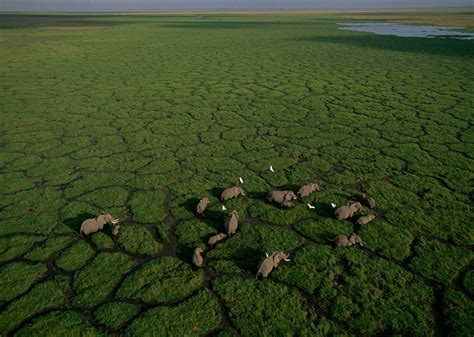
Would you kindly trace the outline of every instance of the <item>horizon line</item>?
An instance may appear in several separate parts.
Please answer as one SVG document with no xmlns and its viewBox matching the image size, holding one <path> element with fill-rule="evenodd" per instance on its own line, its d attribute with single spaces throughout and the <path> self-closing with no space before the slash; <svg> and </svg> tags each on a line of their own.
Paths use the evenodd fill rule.
<svg viewBox="0 0 474 337">
<path fill-rule="evenodd" d="M 210 12 L 214 13 L 219 12 L 223 13 L 230 12 L 244 12 L 248 13 L 253 12 L 309 12 L 336 11 L 350 11 L 354 12 L 373 11 L 386 11 L 401 10 L 405 11 L 416 10 L 443 10 L 474 9 L 474 5 L 472 6 L 429 6 L 425 7 L 421 6 L 417 7 L 372 7 L 356 8 L 352 7 L 344 8 L 289 8 L 203 8 L 198 9 L 194 8 L 184 9 L 178 8 L 156 9 L 137 9 L 133 10 L 129 9 L 91 9 L 69 10 L 65 9 L 43 10 L 38 10 L 34 9 L 28 10 L 4 10 L 0 9 L 0 13 L 116 13 L 116 12 L 132 14 L 133 13 L 180 13 L 199 12 L 203 13 Z"/>
</svg>

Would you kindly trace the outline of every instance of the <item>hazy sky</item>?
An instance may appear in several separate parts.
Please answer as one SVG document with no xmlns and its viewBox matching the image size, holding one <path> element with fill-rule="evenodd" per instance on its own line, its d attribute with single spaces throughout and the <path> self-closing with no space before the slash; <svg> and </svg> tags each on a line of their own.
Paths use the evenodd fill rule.
<svg viewBox="0 0 474 337">
<path fill-rule="evenodd" d="M 0 11 L 20 10 L 33 11 L 64 10 L 147 10 L 174 9 L 297 9 L 312 8 L 316 9 L 321 8 L 398 8 L 421 7 L 443 7 L 474 6 L 474 0 L 311 0 L 216 0 L 0 0 Z"/>
</svg>

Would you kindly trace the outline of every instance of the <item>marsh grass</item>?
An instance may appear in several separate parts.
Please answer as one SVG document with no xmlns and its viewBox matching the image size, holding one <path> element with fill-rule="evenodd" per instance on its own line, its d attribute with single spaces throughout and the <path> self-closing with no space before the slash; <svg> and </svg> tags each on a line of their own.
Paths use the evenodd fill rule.
<svg viewBox="0 0 474 337">
<path fill-rule="evenodd" d="M 453 12 L 281 13 L 228 13 L 145 15 L 82 15 L 76 14 L 0 15 L 0 113 L 0 335 L 42 335 L 277 336 L 462 336 L 472 334 L 473 257 L 472 172 L 474 165 L 473 109 L 473 41 L 401 38 L 337 30 L 339 22 L 386 20 L 447 25 L 469 22 L 470 11 Z M 331 203 L 347 205 L 358 191 L 376 198 L 377 208 L 364 212 L 378 216 L 372 223 L 358 227 L 354 220 L 336 221 Z M 295 189 L 314 181 L 323 188 L 285 210 L 265 201 L 268 190 Z M 120 219 L 121 232 L 114 241 L 110 226 L 85 238 L 77 234 L 82 222 L 104 211 Z M 267 279 L 255 279 L 258 262 L 273 250 L 286 250 L 292 261 L 280 264 Z M 224 231 L 224 221 L 234 208 L 240 216 L 238 233 L 211 249 L 206 247 L 209 236 Z M 218 199 L 223 189 L 238 184 L 241 176 L 246 195 L 228 201 L 224 212 Z M 367 245 L 335 248 L 331 238 L 358 232 Z M 197 269 L 190 262 L 193 249 L 203 247 L 205 266 Z M 211 203 L 202 217 L 194 217 L 196 203 L 206 195 Z"/>
</svg>

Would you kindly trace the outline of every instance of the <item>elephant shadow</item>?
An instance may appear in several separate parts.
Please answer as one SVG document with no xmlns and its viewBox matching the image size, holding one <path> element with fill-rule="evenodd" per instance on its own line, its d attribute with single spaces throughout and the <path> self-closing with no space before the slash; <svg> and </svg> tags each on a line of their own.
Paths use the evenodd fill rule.
<svg viewBox="0 0 474 337">
<path fill-rule="evenodd" d="M 221 211 L 209 209 L 207 209 L 204 213 L 202 220 L 206 222 L 211 225 L 216 222 L 219 223 L 223 223 L 229 216 L 230 212 L 228 211 Z"/>
<path fill-rule="evenodd" d="M 200 199 L 196 198 L 190 198 L 178 205 L 184 208 L 188 211 L 195 214 L 197 205 L 200 201 Z"/>
<path fill-rule="evenodd" d="M 246 192 L 249 198 L 258 200 L 262 201 L 266 201 L 266 199 L 268 192 L 252 191 L 248 191 Z"/>
<path fill-rule="evenodd" d="M 302 185 L 290 184 L 286 184 L 281 186 L 280 186 L 274 189 L 275 190 L 285 190 L 292 191 L 296 194 L 299 189 L 301 186 Z"/>
<path fill-rule="evenodd" d="M 334 214 L 335 208 L 332 207 L 331 204 L 323 202 L 316 202 L 315 204 L 314 202 L 315 209 L 314 209 L 317 214 L 322 217 L 329 218 L 334 218 Z"/>
<path fill-rule="evenodd" d="M 224 190 L 223 188 L 216 187 L 214 188 L 213 188 L 207 191 L 212 195 L 212 196 L 220 200 L 221 195 Z"/>
<path fill-rule="evenodd" d="M 235 253 L 232 257 L 232 261 L 238 266 L 238 268 L 246 271 L 250 273 L 256 273 L 257 266 L 260 260 L 266 255 L 259 250 L 251 247 L 243 246 L 235 249 Z"/>
<path fill-rule="evenodd" d="M 64 220 L 63 223 L 75 232 L 79 232 L 81 225 L 85 220 L 98 217 L 96 215 L 86 212 L 82 212 L 75 217 L 73 218 L 69 218 Z"/>
</svg>

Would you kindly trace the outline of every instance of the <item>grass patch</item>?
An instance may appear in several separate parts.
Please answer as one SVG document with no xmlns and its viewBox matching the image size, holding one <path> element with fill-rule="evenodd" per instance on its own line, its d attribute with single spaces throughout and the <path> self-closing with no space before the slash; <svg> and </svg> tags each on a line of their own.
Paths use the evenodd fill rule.
<svg viewBox="0 0 474 337">
<path fill-rule="evenodd" d="M 230 316 L 233 323 L 238 329 L 242 335 L 254 335 L 257 330 L 259 335 L 292 335 L 309 336 L 314 334 L 315 327 L 310 318 L 316 314 L 308 312 L 299 294 L 293 290 L 285 287 L 276 285 L 267 280 L 262 281 L 250 279 L 242 279 L 234 277 L 222 277 L 217 279 L 213 282 L 213 286 L 224 301 L 230 312 Z"/>
<path fill-rule="evenodd" d="M 376 252 L 389 259 L 402 260 L 406 258 L 411 254 L 410 247 L 413 237 L 410 232 L 404 229 L 395 227 L 386 223 L 382 220 L 376 218 L 374 221 L 366 225 L 363 225 L 359 233 L 360 235 L 366 243 L 368 249 Z"/>
<path fill-rule="evenodd" d="M 109 327 L 113 329 L 117 329 L 124 325 L 125 323 L 138 313 L 139 307 L 133 304 L 122 302 L 111 302 L 103 305 L 98 308 L 94 313 L 96 318 L 100 323 Z"/>
<path fill-rule="evenodd" d="M 153 237 L 149 230 L 143 227 L 139 226 L 121 226 L 119 236 L 117 242 L 125 251 L 136 254 L 147 255 L 153 255 L 158 253 L 162 247 L 162 243 L 157 242 Z"/>
<path fill-rule="evenodd" d="M 93 256 L 94 252 L 92 248 L 84 241 L 79 241 L 67 249 L 57 258 L 55 262 L 57 266 L 67 271 L 73 271 L 79 269 L 84 266 L 89 259 Z"/>
<path fill-rule="evenodd" d="M 134 321 L 127 329 L 127 334 L 134 336 L 141 336 L 145 333 L 162 336 L 201 336 L 218 327 L 221 319 L 218 304 L 208 291 L 202 291 L 184 302 L 172 307 L 160 307 L 149 310 Z"/>
<path fill-rule="evenodd" d="M 447 319 L 447 323 L 450 328 L 450 336 L 469 336 L 474 329 L 474 302 L 464 294 L 458 291 L 451 289 L 447 289 L 443 300 L 444 308 L 444 314 Z"/>
<path fill-rule="evenodd" d="M 2 334 L 6 334 L 19 325 L 24 320 L 31 316 L 39 313 L 45 310 L 62 306 L 67 302 L 67 296 L 69 291 L 68 280 L 66 277 L 57 276 L 55 279 L 51 280 L 35 285 L 31 291 L 24 295 L 14 302 L 8 305 L 2 312 L 2 320 L 0 320 L 0 331 Z"/>
<path fill-rule="evenodd" d="M 43 263 L 33 264 L 28 264 L 20 262 L 17 262 L 6 265 L 0 272 L 0 301 L 9 301 L 25 291 L 42 275 L 47 271 L 47 267 Z"/>
<path fill-rule="evenodd" d="M 73 237 L 62 236 L 57 237 L 53 237 L 48 239 L 23 256 L 26 258 L 35 261 L 44 261 L 50 258 L 54 254 L 59 251 L 63 249 L 70 243 L 73 241 Z"/>
<path fill-rule="evenodd" d="M 30 336 L 38 336 L 55 335 L 60 334 L 64 336 L 72 336 L 76 335 L 89 336 L 104 336 L 104 334 L 99 332 L 93 327 L 91 325 L 84 316 L 74 311 L 66 310 L 68 311 L 54 311 L 36 318 L 20 330 L 16 335 L 25 337 Z"/>
<path fill-rule="evenodd" d="M 133 260 L 125 254 L 119 253 L 110 253 L 104 252 L 97 255 L 91 263 L 81 270 L 76 272 L 74 276 L 74 285 L 75 295 L 71 302 L 78 307 L 91 307 L 103 301 L 112 291 L 114 286 L 120 281 L 121 277 L 131 269 L 134 265 Z"/>
<path fill-rule="evenodd" d="M 415 252 L 416 256 L 410 261 L 410 267 L 417 272 L 429 278 L 447 285 L 451 284 L 454 279 L 462 268 L 468 264 L 473 259 L 473 253 L 468 250 L 445 245 L 435 240 L 422 239 L 415 245 Z"/>
<path fill-rule="evenodd" d="M 203 281 L 203 271 L 194 271 L 187 265 L 175 258 L 169 257 L 165 257 L 157 260 L 146 263 L 139 269 L 127 277 L 123 283 L 117 294 L 118 298 L 141 300 L 147 302 L 156 303 L 173 302 L 185 297 L 195 290 L 200 287 Z"/>
<path fill-rule="evenodd" d="M 46 239 L 40 236 L 13 236 L 8 238 L 0 238 L 0 262 L 6 262 L 27 252 L 35 243 Z"/>
<path fill-rule="evenodd" d="M 339 256 L 337 264 L 342 268 L 335 274 L 329 273 L 320 290 L 321 306 L 331 302 L 331 317 L 337 321 L 347 323 L 352 334 L 374 334 L 389 330 L 394 334 L 418 336 L 430 335 L 434 333 L 433 320 L 431 309 L 433 299 L 433 291 L 422 282 L 416 279 L 412 274 L 396 265 L 378 259 L 370 258 L 361 251 L 354 249 L 336 250 Z"/>
</svg>

